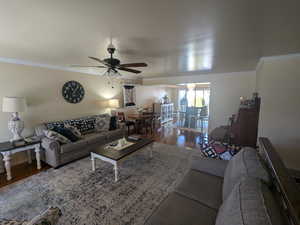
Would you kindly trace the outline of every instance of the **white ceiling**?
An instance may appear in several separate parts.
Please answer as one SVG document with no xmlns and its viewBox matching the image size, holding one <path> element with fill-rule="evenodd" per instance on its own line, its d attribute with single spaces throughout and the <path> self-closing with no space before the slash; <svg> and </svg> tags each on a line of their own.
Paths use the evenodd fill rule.
<svg viewBox="0 0 300 225">
<path fill-rule="evenodd" d="M 102 58 L 107 57 L 106 48 L 111 35 L 118 50 L 116 56 L 120 58 L 123 63 L 140 62 L 147 62 L 150 66 L 143 70 L 142 76 L 168 76 L 172 75 L 245 71 L 254 69 L 260 57 L 266 54 L 264 44 L 272 54 L 283 54 L 300 52 L 299 25 L 299 12 L 295 10 L 300 6 L 299 1 L 291 1 L 291 9 L 283 11 L 281 5 L 283 1 L 273 0 L 271 5 L 265 0 L 266 5 L 262 4 L 262 0 L 136 0 L 53 0 L 49 1 L 33 0 L 0 0 L 0 57 L 31 61 L 35 63 L 64 67 L 73 64 L 98 65 L 86 57 L 91 56 Z M 281 40 L 276 35 L 283 26 L 286 34 Z M 279 27 L 273 24 L 277 19 L 281 22 Z M 272 36 L 267 35 L 263 30 L 268 30 Z M 282 48 L 280 43 L 287 39 Z"/>
</svg>

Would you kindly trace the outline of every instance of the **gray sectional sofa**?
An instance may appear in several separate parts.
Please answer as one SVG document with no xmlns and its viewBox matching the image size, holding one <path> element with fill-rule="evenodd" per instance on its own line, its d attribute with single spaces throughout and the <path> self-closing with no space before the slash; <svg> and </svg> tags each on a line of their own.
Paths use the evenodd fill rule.
<svg viewBox="0 0 300 225">
<path fill-rule="evenodd" d="M 276 225 L 287 224 L 286 219 L 281 210 L 280 205 L 277 201 L 277 195 L 273 183 L 271 174 L 264 163 L 256 150 L 251 148 L 244 148 L 229 161 L 225 161 L 199 157 L 194 159 L 193 164 L 191 168 L 182 181 L 172 193 L 165 199 L 148 219 L 145 225 L 249 225 Z"/>
<path fill-rule="evenodd" d="M 51 122 L 44 123 L 40 125 L 35 128 L 35 135 L 42 137 L 42 147 L 44 148 L 41 159 L 48 164 L 55 168 L 75 160 L 89 155 L 92 149 L 97 146 L 119 139 L 125 135 L 125 129 L 121 128 L 113 129 L 103 132 L 97 132 L 95 128 L 95 124 L 97 117 L 105 117 L 108 121 L 112 120 L 108 114 L 100 114 L 102 115 L 97 115 L 85 117 L 74 119 Z M 74 126 L 80 130 L 83 136 L 78 141 L 65 144 L 61 144 L 44 136 L 44 130 L 51 129 L 55 127 L 63 127 L 67 124 L 73 126 Z"/>
</svg>

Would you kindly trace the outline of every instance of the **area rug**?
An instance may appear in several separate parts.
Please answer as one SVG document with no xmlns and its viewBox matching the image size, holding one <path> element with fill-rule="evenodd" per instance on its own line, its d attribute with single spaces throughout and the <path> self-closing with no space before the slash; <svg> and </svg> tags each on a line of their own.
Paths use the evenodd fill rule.
<svg viewBox="0 0 300 225">
<path fill-rule="evenodd" d="M 182 179 L 190 167 L 193 156 L 203 156 L 200 150 L 180 148 L 178 147 L 154 142 L 144 148 L 121 163 L 119 170 L 120 174 L 118 182 L 114 182 L 114 176 L 112 165 L 98 160 L 96 162 L 96 171 L 92 173 L 91 166 L 91 162 L 89 157 L 76 161 L 58 169 L 50 169 L 21 181 L 0 189 L 0 219 L 9 219 L 26 220 L 33 217 L 50 206 L 58 206 L 62 211 L 63 215 L 59 221 L 58 225 L 142 225 L 151 214 L 163 200 L 176 186 Z M 149 148 L 153 147 L 153 158 L 149 158 Z"/>
</svg>

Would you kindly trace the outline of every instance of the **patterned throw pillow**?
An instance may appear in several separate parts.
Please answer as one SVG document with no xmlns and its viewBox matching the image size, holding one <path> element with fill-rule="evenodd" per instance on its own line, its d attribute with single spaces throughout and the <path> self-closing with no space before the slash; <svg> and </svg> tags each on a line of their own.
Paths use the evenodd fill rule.
<svg viewBox="0 0 300 225">
<path fill-rule="evenodd" d="M 84 117 L 76 119 L 72 119 L 68 120 L 45 123 L 46 128 L 50 130 L 51 130 L 58 127 L 60 128 L 64 128 L 66 125 L 67 124 L 71 126 L 76 127 L 80 132 L 82 134 L 88 133 L 94 131 L 95 127 L 95 120 L 96 120 L 95 116 L 91 116 L 87 117 Z"/>
<path fill-rule="evenodd" d="M 46 137 L 52 140 L 53 140 L 57 141 L 62 144 L 66 144 L 72 142 L 69 139 L 58 133 L 54 131 L 50 130 L 45 130 L 44 133 Z"/>
<path fill-rule="evenodd" d="M 79 138 L 75 135 L 74 135 L 72 131 L 67 128 L 61 128 L 57 127 L 52 130 L 60 134 L 68 139 L 72 142 L 75 142 L 79 140 Z"/>
<path fill-rule="evenodd" d="M 212 146 L 208 145 L 206 145 L 206 146 L 202 148 L 202 151 L 206 157 L 213 158 L 218 158 L 218 154 L 217 154 Z"/>
<path fill-rule="evenodd" d="M 46 128 L 50 130 L 54 129 L 55 127 L 59 127 L 63 128 L 64 127 L 64 123 L 61 121 L 57 121 L 55 122 L 45 123 Z"/>
<path fill-rule="evenodd" d="M 79 129 L 74 126 L 68 125 L 70 124 L 65 124 L 65 128 L 69 129 L 76 137 L 81 138 L 82 136 L 81 131 L 80 133 Z"/>
<path fill-rule="evenodd" d="M 104 132 L 109 130 L 110 118 L 111 117 L 106 116 L 108 117 L 97 117 L 96 120 L 95 124 L 95 128 L 97 132 Z"/>
<path fill-rule="evenodd" d="M 224 160 L 229 160 L 236 154 L 240 151 L 241 147 L 242 146 L 234 145 L 232 143 L 232 145 L 225 142 L 221 142 L 213 140 L 212 140 L 207 143 L 203 143 L 201 147 L 201 149 L 203 152 L 205 156 L 212 158 L 218 158 Z"/>
<path fill-rule="evenodd" d="M 92 117 L 85 117 L 77 119 L 67 120 L 66 119 L 65 124 L 68 124 L 75 127 L 79 130 L 81 134 L 84 134 L 92 132 L 95 130 L 95 120 L 96 120 L 94 116 L 90 116 Z"/>
</svg>

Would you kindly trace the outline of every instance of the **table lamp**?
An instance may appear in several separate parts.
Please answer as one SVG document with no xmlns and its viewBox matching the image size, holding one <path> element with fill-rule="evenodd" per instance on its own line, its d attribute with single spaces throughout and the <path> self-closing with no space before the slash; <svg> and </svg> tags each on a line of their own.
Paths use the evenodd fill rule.
<svg viewBox="0 0 300 225">
<path fill-rule="evenodd" d="M 119 104 L 119 100 L 117 99 L 112 99 L 108 100 L 108 106 L 111 110 L 111 112 L 110 112 L 112 116 L 115 116 L 116 114 L 116 109 L 120 107 Z"/>
<path fill-rule="evenodd" d="M 8 129 L 12 132 L 13 136 L 11 140 L 10 139 L 11 142 L 16 141 L 22 139 L 22 138 L 21 134 L 24 128 L 24 122 L 20 119 L 19 114 L 20 112 L 24 112 L 26 109 L 26 102 L 25 98 L 21 97 L 5 97 L 3 98 L 2 111 L 4 112 L 8 112 L 12 113 L 10 120 L 8 122 Z"/>
<path fill-rule="evenodd" d="M 110 99 L 108 103 L 110 109 L 111 108 L 115 108 L 113 109 L 119 108 L 119 100 L 117 99 Z"/>
</svg>

